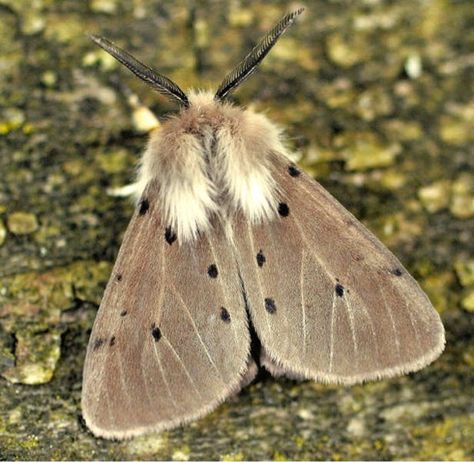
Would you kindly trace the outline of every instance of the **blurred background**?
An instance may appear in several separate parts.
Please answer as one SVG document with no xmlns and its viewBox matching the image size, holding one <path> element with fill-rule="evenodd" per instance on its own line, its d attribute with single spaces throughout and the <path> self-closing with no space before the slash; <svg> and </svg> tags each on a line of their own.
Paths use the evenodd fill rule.
<svg viewBox="0 0 474 462">
<path fill-rule="evenodd" d="M 472 89 L 474 14 L 471 0 L 348 0 L 289 2 L 278 1 L 0 0 L 0 459 L 200 459 L 223 460 L 268 459 L 416 459 L 465 460 L 474 459 L 474 342 L 472 337 L 474 302 L 474 157 L 472 152 L 474 109 Z M 302 5 L 307 9 L 271 52 L 258 71 L 235 92 L 235 102 L 262 112 L 285 128 L 295 159 L 393 250 L 426 291 L 445 322 L 448 346 L 441 358 L 421 372 L 405 377 L 347 388 L 263 377 L 207 417 L 181 429 L 114 443 L 94 438 L 84 425 L 80 411 L 81 372 L 90 328 L 134 205 L 127 199 L 110 195 L 110 191 L 131 182 L 148 133 L 175 106 L 134 77 L 88 39 L 89 32 L 106 36 L 186 89 L 190 87 L 216 88 L 225 75 L 283 14 Z"/>
</svg>

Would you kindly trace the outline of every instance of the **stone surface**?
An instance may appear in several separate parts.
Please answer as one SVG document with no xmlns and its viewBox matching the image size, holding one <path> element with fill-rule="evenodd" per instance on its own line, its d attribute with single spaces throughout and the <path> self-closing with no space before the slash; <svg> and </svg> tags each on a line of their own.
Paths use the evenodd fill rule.
<svg viewBox="0 0 474 462">
<path fill-rule="evenodd" d="M 81 374 L 87 342 L 98 304 L 134 205 L 126 198 L 108 193 L 130 183 L 149 131 L 176 107 L 133 76 L 87 39 L 89 32 L 105 35 L 182 86 L 213 88 L 258 39 L 291 6 L 285 1 L 242 2 L 111 0 L 76 1 L 70 0 L 0 0 L 0 226 L 0 459 L 221 460 L 272 459 L 473 460 L 474 363 L 472 266 L 474 218 L 472 123 L 474 110 L 468 89 L 471 83 L 472 50 L 469 46 L 473 11 L 471 1 L 432 0 L 306 2 L 307 10 L 258 70 L 235 94 L 236 101 L 262 111 L 286 129 L 296 159 L 394 251 L 426 291 L 441 314 L 447 330 L 447 349 L 440 359 L 424 370 L 405 377 L 346 388 L 274 378 L 265 375 L 206 417 L 183 428 L 121 442 L 95 439 L 85 426 L 80 413 Z"/>
</svg>

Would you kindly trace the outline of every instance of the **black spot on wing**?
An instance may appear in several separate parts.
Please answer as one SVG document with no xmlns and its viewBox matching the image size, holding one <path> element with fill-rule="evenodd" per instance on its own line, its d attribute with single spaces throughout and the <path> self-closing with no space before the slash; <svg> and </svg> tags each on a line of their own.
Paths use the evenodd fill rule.
<svg viewBox="0 0 474 462">
<path fill-rule="evenodd" d="M 93 350 L 95 351 L 99 349 L 105 342 L 105 339 L 101 338 L 96 338 L 93 345 Z"/>
<path fill-rule="evenodd" d="M 395 268 L 391 270 L 390 269 L 390 273 L 398 277 L 402 276 L 403 272 L 402 271 L 400 268 Z"/>
<path fill-rule="evenodd" d="M 141 199 L 138 205 L 139 211 L 139 215 L 145 215 L 149 209 L 149 203 L 148 199 L 144 198 L 142 199 Z"/>
<path fill-rule="evenodd" d="M 271 298 L 265 298 L 265 308 L 268 313 L 273 314 L 276 312 L 276 306 L 274 300 Z"/>
<path fill-rule="evenodd" d="M 215 264 L 211 264 L 208 268 L 208 273 L 209 277 L 213 278 L 217 278 L 218 274 L 218 270 L 216 265 Z"/>
<path fill-rule="evenodd" d="M 155 341 L 157 342 L 160 340 L 162 333 L 161 335 L 161 330 L 157 327 L 155 323 L 153 323 L 151 329 L 151 333 Z"/>
<path fill-rule="evenodd" d="M 299 169 L 294 165 L 290 165 L 289 167 L 288 165 L 288 172 L 290 176 L 294 177 L 298 177 L 300 174 L 301 173 Z"/>
<path fill-rule="evenodd" d="M 115 344 L 116 337 L 114 336 L 113 335 L 110 339 L 109 344 L 110 346 L 114 346 Z"/>
<path fill-rule="evenodd" d="M 116 276 L 116 280 L 120 282 L 122 280 L 122 276 L 121 274 L 117 274 Z"/>
<path fill-rule="evenodd" d="M 337 283 L 335 287 L 335 291 L 337 296 L 342 297 L 344 294 L 345 289 L 344 288 L 341 284 Z"/>
<path fill-rule="evenodd" d="M 287 217 L 289 214 L 289 208 L 287 204 L 282 202 L 280 202 L 278 208 L 278 213 L 283 217 Z"/>
<path fill-rule="evenodd" d="M 172 245 L 174 241 L 175 241 L 177 237 L 175 233 L 172 230 L 170 226 L 168 226 L 165 231 L 165 238 L 166 242 L 170 245 Z"/>
<path fill-rule="evenodd" d="M 262 267 L 266 261 L 266 259 L 265 255 L 264 255 L 262 250 L 260 250 L 256 256 L 256 260 L 259 267 Z"/>
<path fill-rule="evenodd" d="M 231 318 L 230 314 L 226 308 L 222 307 L 220 309 L 220 314 L 221 320 L 225 322 L 225 323 L 229 323 L 231 322 Z"/>
<path fill-rule="evenodd" d="M 120 316 L 124 317 L 125 316 L 129 313 L 128 312 L 127 310 L 122 310 L 120 314 Z"/>
</svg>

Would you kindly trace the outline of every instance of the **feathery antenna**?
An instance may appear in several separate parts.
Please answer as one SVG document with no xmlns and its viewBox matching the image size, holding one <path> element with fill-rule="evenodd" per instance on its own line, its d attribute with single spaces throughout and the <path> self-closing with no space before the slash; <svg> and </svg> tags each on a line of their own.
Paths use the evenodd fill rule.
<svg viewBox="0 0 474 462">
<path fill-rule="evenodd" d="M 302 12 L 305 8 L 301 8 L 288 14 L 281 19 L 263 38 L 241 62 L 226 76 L 216 92 L 215 99 L 222 100 L 241 83 L 255 71 L 257 67 L 275 44 L 279 38 Z"/>
<path fill-rule="evenodd" d="M 143 80 L 154 89 L 168 97 L 176 100 L 186 107 L 190 106 L 188 99 L 185 94 L 176 84 L 166 77 L 158 73 L 149 67 L 139 61 L 130 54 L 103 37 L 92 35 L 90 37 L 94 42 L 117 60 L 124 65 L 138 77 Z"/>
</svg>

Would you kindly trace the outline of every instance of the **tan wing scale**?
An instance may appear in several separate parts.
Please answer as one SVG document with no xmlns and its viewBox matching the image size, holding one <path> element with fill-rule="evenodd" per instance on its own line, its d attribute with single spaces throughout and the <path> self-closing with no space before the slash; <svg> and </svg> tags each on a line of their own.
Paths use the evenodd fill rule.
<svg viewBox="0 0 474 462">
<path fill-rule="evenodd" d="M 95 322 L 88 347 L 84 370 L 82 407 L 86 423 L 96 435 L 111 438 L 125 438 L 148 431 L 170 428 L 208 413 L 228 396 L 240 388 L 241 377 L 246 373 L 250 342 L 243 295 L 234 257 L 222 231 L 217 230 L 208 236 L 201 236 L 195 243 L 179 246 L 172 232 L 163 227 L 153 205 L 145 202 L 134 215 L 128 228 Z"/>
<path fill-rule="evenodd" d="M 274 158 L 275 177 L 281 190 L 280 217 L 269 225 L 253 226 L 241 218 L 235 222 L 235 242 L 239 257 L 239 265 L 248 299 L 251 316 L 267 357 L 271 359 L 270 369 L 285 371 L 289 376 L 301 376 L 325 382 L 352 383 L 410 372 L 421 368 L 439 356 L 444 346 L 444 331 L 439 316 L 424 293 L 394 255 L 373 235 L 316 182 L 280 156 Z"/>
</svg>

